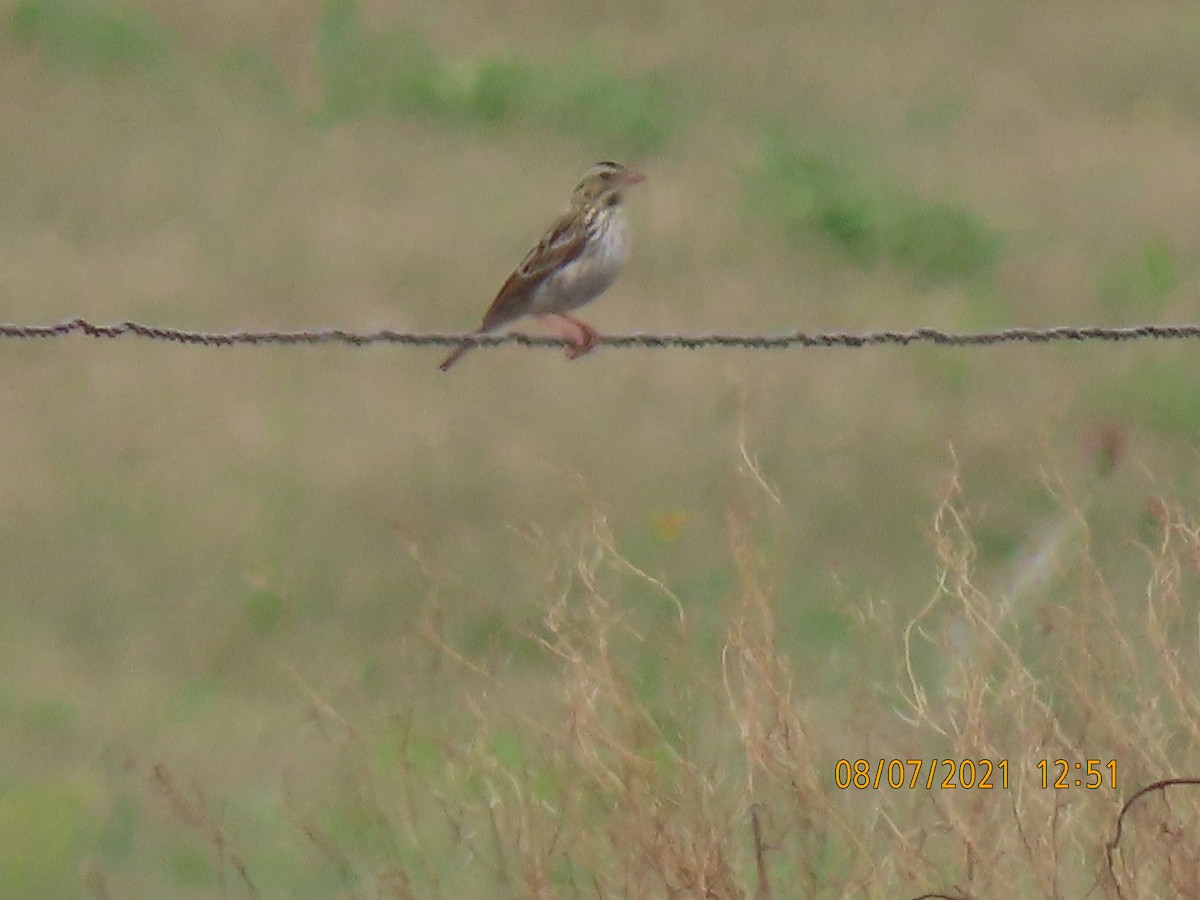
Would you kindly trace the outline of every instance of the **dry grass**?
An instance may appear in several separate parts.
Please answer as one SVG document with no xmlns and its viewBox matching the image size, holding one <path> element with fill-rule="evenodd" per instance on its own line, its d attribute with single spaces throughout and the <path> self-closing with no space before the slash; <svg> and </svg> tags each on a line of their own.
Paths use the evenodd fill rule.
<svg viewBox="0 0 1200 900">
<path fill-rule="evenodd" d="M 1200 527 L 1180 510 L 1156 506 L 1156 538 L 1143 597 L 1114 593 L 1099 573 L 1079 511 L 1064 502 L 1059 514 L 1072 533 L 1036 562 L 1084 589 L 1066 599 L 1046 589 L 1031 592 L 1041 627 L 1017 628 L 1004 584 L 984 590 L 956 473 L 949 480 L 930 533 L 939 573 L 931 598 L 913 619 L 898 621 L 896 609 L 863 606 L 863 628 L 877 631 L 896 672 L 895 682 L 872 689 L 868 715 L 816 709 L 777 643 L 775 561 L 761 552 L 752 500 L 727 517 L 728 550 L 737 581 L 725 599 L 719 643 L 709 645 L 671 590 L 622 557 L 603 514 L 594 509 L 562 556 L 571 566 L 553 576 L 555 595 L 533 640 L 547 664 L 541 702 L 533 706 L 512 696 L 513 660 L 479 665 L 451 646 L 432 621 L 423 630 L 429 689 L 454 698 L 467 729 L 425 721 L 427 746 L 415 749 L 412 709 L 387 705 L 394 738 L 387 753 L 371 752 L 363 735 L 381 727 L 367 710 L 350 716 L 312 693 L 312 719 L 340 761 L 339 804 L 351 804 L 359 823 L 352 837 L 336 837 L 321 822 L 320 802 L 292 814 L 296 827 L 339 876 L 346 897 L 452 897 L 474 892 L 527 897 L 885 897 L 908 896 L 1186 897 L 1196 890 L 1190 840 L 1200 808 L 1196 730 L 1195 614 L 1186 609 L 1183 582 L 1199 575 Z M 902 761 L 909 780 L 915 760 L 993 762 L 992 789 L 943 787 L 944 761 L 931 790 L 923 769 L 917 786 L 866 788 L 836 786 L 837 763 L 861 757 Z M 157 768 L 152 779 L 180 821 L 211 846 L 218 871 L 226 869 L 257 897 L 245 865 L 208 813 Z M 626 600 L 637 583 L 646 583 L 675 610 L 650 646 L 643 613 Z M 1105 767 L 1099 790 L 1075 785 L 1084 774 L 1071 767 L 1065 789 L 1054 789 L 1058 761 L 1116 760 L 1116 790 Z M 650 651 L 667 661 L 660 680 L 649 686 L 633 661 Z M 1174 780 L 1129 802 L 1140 787 L 1167 776 Z"/>
</svg>

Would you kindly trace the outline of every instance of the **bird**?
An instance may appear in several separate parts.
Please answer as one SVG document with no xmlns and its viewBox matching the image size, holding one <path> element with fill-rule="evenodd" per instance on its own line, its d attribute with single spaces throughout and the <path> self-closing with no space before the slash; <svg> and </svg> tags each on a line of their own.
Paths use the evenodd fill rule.
<svg viewBox="0 0 1200 900">
<path fill-rule="evenodd" d="M 598 297 L 613 283 L 628 259 L 630 248 L 628 219 L 622 205 L 626 188 L 644 181 L 646 176 L 621 164 L 608 160 L 595 163 L 583 173 L 573 192 L 568 208 L 550 224 L 541 238 L 503 284 L 474 334 L 464 339 L 439 366 L 446 371 L 475 345 L 475 337 L 489 333 L 527 315 L 547 320 L 570 344 L 565 353 L 572 360 L 592 350 L 600 337 L 597 331 L 570 313 Z"/>
</svg>

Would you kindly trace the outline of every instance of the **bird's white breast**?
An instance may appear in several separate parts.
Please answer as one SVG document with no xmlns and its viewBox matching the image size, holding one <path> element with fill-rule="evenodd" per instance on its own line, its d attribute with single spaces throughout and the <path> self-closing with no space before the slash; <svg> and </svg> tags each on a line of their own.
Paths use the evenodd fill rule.
<svg viewBox="0 0 1200 900">
<path fill-rule="evenodd" d="M 546 280 L 533 298 L 533 313 L 567 312 L 584 305 L 603 293 L 614 281 L 628 260 L 630 249 L 629 223 L 626 214 L 620 206 L 596 211 L 591 227 L 591 235 L 580 255 Z"/>
</svg>

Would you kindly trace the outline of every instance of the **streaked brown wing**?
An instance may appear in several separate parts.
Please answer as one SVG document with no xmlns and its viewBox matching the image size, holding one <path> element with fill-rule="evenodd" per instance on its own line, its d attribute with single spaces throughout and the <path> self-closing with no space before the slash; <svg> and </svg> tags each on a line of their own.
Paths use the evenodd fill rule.
<svg viewBox="0 0 1200 900">
<path fill-rule="evenodd" d="M 569 211 L 557 219 L 540 242 L 527 255 L 502 286 L 483 319 L 480 331 L 489 331 L 521 317 L 528 311 L 528 299 L 531 292 L 560 266 L 578 257 L 587 242 L 586 219 L 575 211 Z"/>
</svg>

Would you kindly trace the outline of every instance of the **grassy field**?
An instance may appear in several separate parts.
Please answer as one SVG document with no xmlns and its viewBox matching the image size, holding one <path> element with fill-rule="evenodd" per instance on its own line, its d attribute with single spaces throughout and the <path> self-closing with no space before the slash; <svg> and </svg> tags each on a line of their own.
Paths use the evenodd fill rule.
<svg viewBox="0 0 1200 900">
<path fill-rule="evenodd" d="M 1123 802 L 1158 779 L 1200 777 L 1200 367 L 1191 343 L 755 352 L 603 350 L 574 363 L 549 350 L 480 351 L 443 376 L 436 349 L 208 349 L 75 339 L 0 347 L 0 897 L 499 898 L 1196 897 L 1200 788 L 1182 785 L 1142 796 L 1116 826 Z M 629 199 L 637 240 L 629 272 L 586 316 L 603 332 L 948 328 L 1196 321 L 1200 276 L 1200 13 L 1186 5 L 1067 1 L 1015 4 L 605 2 L 537 4 L 0 0 L 0 321 L 46 323 L 80 315 L 188 328 L 469 329 L 589 162 L 621 158 L 651 176 Z M 927 784 L 929 760 L 990 761 L 992 790 Z"/>
</svg>

